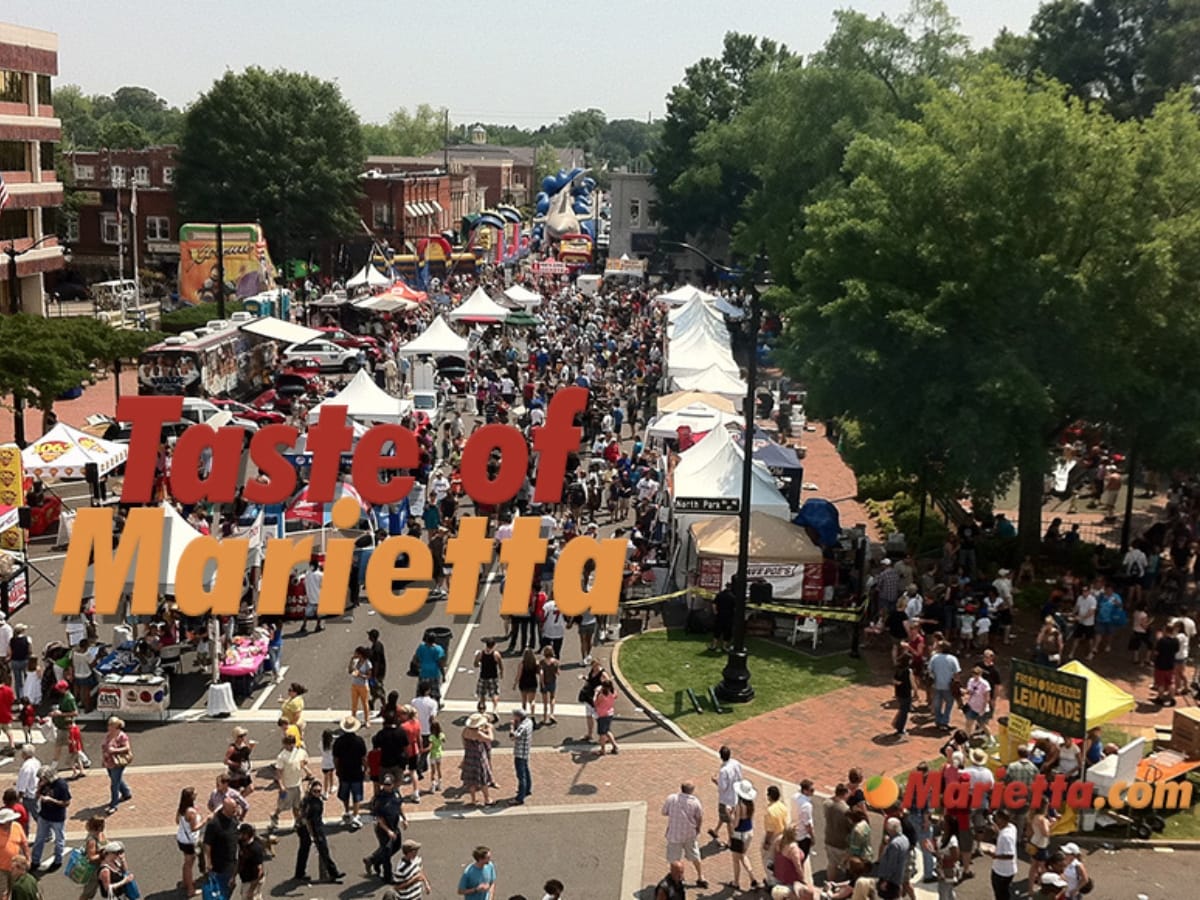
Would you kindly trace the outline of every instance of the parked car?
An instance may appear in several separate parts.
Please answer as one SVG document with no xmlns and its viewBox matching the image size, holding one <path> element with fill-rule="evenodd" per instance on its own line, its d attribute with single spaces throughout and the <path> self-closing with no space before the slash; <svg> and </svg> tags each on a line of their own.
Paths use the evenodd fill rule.
<svg viewBox="0 0 1200 900">
<path fill-rule="evenodd" d="M 215 399 L 211 402 L 220 409 L 228 412 L 235 416 L 235 420 L 240 419 L 249 421 L 260 427 L 272 424 L 283 424 L 287 418 L 281 413 L 273 410 L 261 409 L 230 399 Z"/>
<path fill-rule="evenodd" d="M 258 431 L 259 423 L 250 417 L 241 416 L 231 409 L 226 409 L 213 400 L 193 397 L 184 397 L 183 403 L 182 417 L 192 423 L 199 424 L 205 423 L 224 409 L 232 415 L 230 425 L 242 428 L 251 433 Z"/>
<path fill-rule="evenodd" d="M 331 341 L 316 339 L 303 343 L 290 345 L 284 351 L 282 358 L 284 363 L 289 365 L 298 360 L 315 360 L 322 370 L 344 371 L 349 372 L 354 371 L 357 367 L 358 350 L 339 346 Z"/>
<path fill-rule="evenodd" d="M 354 349 L 364 348 L 370 358 L 377 362 L 383 358 L 383 350 L 376 338 L 369 336 L 351 334 L 343 329 L 335 326 L 322 326 L 317 329 L 324 332 L 326 339 L 342 347 Z"/>
<path fill-rule="evenodd" d="M 118 443 L 129 444 L 132 427 L 131 423 L 112 420 L 109 425 L 100 436 L 105 439 Z M 168 443 L 173 445 L 178 438 L 187 428 L 192 427 L 195 423 L 191 421 L 180 420 L 163 423 L 162 436 Z"/>
</svg>

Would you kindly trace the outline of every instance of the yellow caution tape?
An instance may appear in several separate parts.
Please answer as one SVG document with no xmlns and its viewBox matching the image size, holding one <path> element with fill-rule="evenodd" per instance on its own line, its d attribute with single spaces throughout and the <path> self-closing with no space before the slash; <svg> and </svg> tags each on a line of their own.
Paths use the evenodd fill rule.
<svg viewBox="0 0 1200 900">
<path fill-rule="evenodd" d="M 747 603 L 747 608 L 759 611 L 788 616 L 809 617 L 832 621 L 855 622 L 860 620 L 866 608 L 865 602 L 857 608 L 833 608 L 821 606 Z M 690 591 L 686 589 L 652 597 L 623 600 L 620 607 L 624 609 L 633 609 L 651 606 L 678 597 L 687 595 Z M 713 599 L 717 594 L 707 589 L 692 587 L 690 593 L 705 599 Z"/>
</svg>

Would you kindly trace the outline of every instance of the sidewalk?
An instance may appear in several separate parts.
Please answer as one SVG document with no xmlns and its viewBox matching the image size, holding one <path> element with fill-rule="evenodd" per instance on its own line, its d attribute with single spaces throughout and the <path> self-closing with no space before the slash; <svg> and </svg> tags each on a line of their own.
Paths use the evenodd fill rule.
<svg viewBox="0 0 1200 900">
<path fill-rule="evenodd" d="M 116 399 L 112 373 L 110 371 L 94 385 L 87 385 L 82 395 L 76 399 L 56 402 L 53 408 L 60 421 L 76 428 L 83 427 L 88 417 L 96 414 L 115 415 Z M 11 410 L 11 398 L 5 398 L 5 410 L 0 413 L 0 444 L 13 441 L 14 429 L 13 416 Z M 31 408 L 25 412 L 25 429 L 27 440 L 31 442 L 43 434 L 41 411 Z M 121 375 L 121 394 L 137 394 L 137 374 L 133 366 L 124 366 Z"/>
<path fill-rule="evenodd" d="M 879 534 L 875 520 L 869 518 L 865 506 L 856 499 L 858 488 L 856 475 L 840 455 L 835 444 L 827 437 L 827 427 L 823 422 L 809 422 L 818 429 L 814 432 L 805 432 L 801 439 L 805 454 L 802 462 L 804 467 L 803 482 L 816 485 L 816 491 L 802 491 L 801 499 L 818 498 L 827 500 L 835 506 L 839 513 L 840 525 L 844 528 L 852 528 L 860 523 L 866 525 L 869 537 L 873 540 L 881 540 L 883 536 Z"/>
<path fill-rule="evenodd" d="M 585 807 L 600 804 L 645 802 L 643 884 L 655 884 L 665 873 L 665 820 L 660 814 L 661 802 L 685 780 L 693 780 L 707 814 L 715 825 L 716 789 L 710 780 L 719 762 L 703 750 L 683 744 L 627 745 L 616 755 L 596 756 L 589 745 L 538 748 L 536 735 L 531 766 L 534 790 L 523 810 L 536 812 L 538 808 Z M 112 839 L 176 834 L 175 812 L 180 790 L 193 785 L 202 804 L 223 766 L 214 764 L 133 766 L 125 774 L 135 798 L 108 819 L 107 833 Z M 463 815 L 467 818 L 504 815 L 502 803 L 486 812 L 468 807 L 469 795 L 460 796 L 458 772 L 462 751 L 447 751 L 443 766 L 447 786 L 443 794 L 423 794 L 421 804 L 405 804 L 409 817 L 439 817 Z M 108 801 L 108 780 L 103 769 L 93 768 L 86 777 L 69 782 L 74 798 L 69 814 L 68 841 L 82 840 L 86 816 L 103 811 Z M 511 799 L 515 787 L 511 751 L 501 746 L 493 750 L 493 765 L 500 788 L 492 792 L 493 799 Z M 258 790 L 249 795 L 250 812 L 246 820 L 265 827 L 278 795 L 274 791 Z M 723 859 L 710 878 L 713 888 L 701 891 L 689 890 L 689 897 L 715 897 L 722 893 L 721 881 L 729 862 Z M 331 824 L 338 817 L 336 800 L 326 811 Z M 264 788 L 268 782 L 258 778 L 256 785 Z M 270 761 L 264 758 L 254 760 L 257 765 Z M 508 741 L 502 732 L 496 740 Z"/>
</svg>

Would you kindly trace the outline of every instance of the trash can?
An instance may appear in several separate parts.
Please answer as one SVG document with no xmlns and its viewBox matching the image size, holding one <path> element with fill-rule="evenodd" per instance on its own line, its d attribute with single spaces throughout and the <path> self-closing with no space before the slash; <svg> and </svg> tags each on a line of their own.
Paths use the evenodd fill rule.
<svg viewBox="0 0 1200 900">
<path fill-rule="evenodd" d="M 431 638 L 441 647 L 449 658 L 450 648 L 453 635 L 451 629 L 444 627 L 432 627 L 425 630 L 423 640 Z"/>
</svg>

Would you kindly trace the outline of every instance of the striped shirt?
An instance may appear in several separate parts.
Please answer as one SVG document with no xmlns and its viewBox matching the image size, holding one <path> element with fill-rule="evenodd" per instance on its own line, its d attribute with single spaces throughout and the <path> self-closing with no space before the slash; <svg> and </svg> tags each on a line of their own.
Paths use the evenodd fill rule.
<svg viewBox="0 0 1200 900">
<path fill-rule="evenodd" d="M 414 881 L 406 887 L 398 887 L 403 883 L 417 876 L 422 871 L 422 860 L 421 856 L 415 856 L 410 859 L 401 854 L 399 862 L 395 866 L 393 879 L 396 887 L 394 888 L 399 900 L 418 900 L 422 897 L 423 883 L 420 879 Z"/>
</svg>

